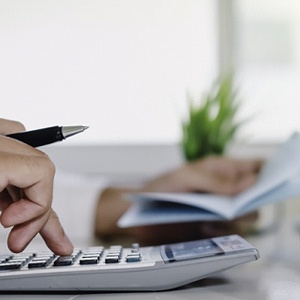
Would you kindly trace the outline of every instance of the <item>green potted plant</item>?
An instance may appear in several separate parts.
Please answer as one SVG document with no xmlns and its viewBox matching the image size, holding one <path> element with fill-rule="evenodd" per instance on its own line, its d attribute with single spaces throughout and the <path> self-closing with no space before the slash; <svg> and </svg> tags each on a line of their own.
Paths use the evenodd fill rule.
<svg viewBox="0 0 300 300">
<path fill-rule="evenodd" d="M 186 160 L 191 161 L 210 155 L 223 155 L 228 145 L 234 138 L 241 123 L 236 121 L 236 115 L 240 106 L 240 103 L 237 98 L 237 93 L 233 85 L 233 81 L 232 76 L 228 76 L 214 83 L 209 93 L 206 96 L 202 97 L 200 103 L 196 104 L 195 103 L 190 95 L 187 96 L 188 104 L 188 117 L 182 124 L 182 131 L 183 135 L 182 142 L 183 152 Z"/>
</svg>

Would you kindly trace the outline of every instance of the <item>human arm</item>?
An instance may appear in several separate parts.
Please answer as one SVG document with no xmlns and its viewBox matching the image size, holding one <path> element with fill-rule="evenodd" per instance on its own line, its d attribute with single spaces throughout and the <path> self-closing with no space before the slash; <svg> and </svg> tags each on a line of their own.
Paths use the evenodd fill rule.
<svg viewBox="0 0 300 300">
<path fill-rule="evenodd" d="M 258 160 L 240 160 L 217 156 L 213 156 L 190 163 L 184 164 L 175 170 L 162 175 L 147 182 L 139 188 L 108 188 L 102 192 L 97 205 L 95 223 L 95 233 L 97 237 L 104 238 L 118 236 L 130 236 L 142 243 L 147 244 L 156 244 L 161 242 L 182 240 L 215 235 L 220 235 L 223 233 L 241 233 L 248 222 L 252 222 L 258 214 L 255 213 L 243 218 L 230 222 L 194 222 L 166 225 L 158 225 L 137 227 L 122 229 L 117 226 L 117 222 L 120 217 L 131 205 L 124 197 L 125 193 L 148 192 L 160 192 L 179 193 L 198 192 L 213 193 L 225 195 L 234 195 L 241 192 L 255 183 L 259 171 L 262 165 L 262 161 Z"/>
<path fill-rule="evenodd" d="M 71 253 L 74 248 L 65 233 L 55 212 L 51 208 L 53 192 L 53 183 L 55 172 L 55 167 L 47 155 L 41 151 L 16 140 L 6 137 L 7 134 L 23 131 L 25 126 L 18 122 L 0 119 L 0 208 L 1 212 L 0 221 L 5 228 L 12 228 L 9 234 L 7 242 L 10 250 L 14 252 L 20 252 L 24 250 L 35 236 L 40 233 L 48 247 L 57 254 L 62 255 L 67 255 Z"/>
</svg>

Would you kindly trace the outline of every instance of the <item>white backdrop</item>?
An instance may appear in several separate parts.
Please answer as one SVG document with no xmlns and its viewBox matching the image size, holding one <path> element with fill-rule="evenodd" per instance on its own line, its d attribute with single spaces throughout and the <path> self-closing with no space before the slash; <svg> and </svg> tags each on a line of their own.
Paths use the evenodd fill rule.
<svg viewBox="0 0 300 300">
<path fill-rule="evenodd" d="M 186 107 L 185 93 L 187 89 L 199 94 L 210 85 L 215 78 L 217 66 L 217 53 L 216 12 L 215 1 L 207 0 L 81 0 L 16 0 L 12 1 L 0 0 L 0 83 L 1 117 L 21 120 L 30 129 L 53 125 L 68 125 L 83 124 L 91 127 L 85 133 L 67 142 L 70 143 L 88 143 L 151 142 L 177 142 L 181 136 L 180 123 Z"/>
</svg>

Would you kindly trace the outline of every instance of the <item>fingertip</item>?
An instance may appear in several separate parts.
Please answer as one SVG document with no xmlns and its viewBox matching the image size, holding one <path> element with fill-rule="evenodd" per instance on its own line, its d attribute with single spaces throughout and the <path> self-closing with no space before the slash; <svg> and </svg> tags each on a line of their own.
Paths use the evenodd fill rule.
<svg viewBox="0 0 300 300">
<path fill-rule="evenodd" d="M 74 247 L 72 243 L 66 234 L 62 226 L 56 213 L 52 210 L 51 215 L 47 222 L 44 226 L 40 232 L 40 233 L 49 249 L 58 255 L 64 256 L 72 254 Z"/>
<path fill-rule="evenodd" d="M 19 253 L 23 251 L 28 246 L 29 242 L 24 244 L 24 242 L 19 239 L 9 238 L 7 241 L 7 245 L 9 250 L 14 253 Z"/>
<path fill-rule="evenodd" d="M 74 247 L 72 243 L 66 235 L 65 235 L 63 239 L 62 239 L 60 243 L 49 245 L 47 246 L 56 254 L 62 256 L 67 256 L 72 254 L 74 249 Z"/>
</svg>

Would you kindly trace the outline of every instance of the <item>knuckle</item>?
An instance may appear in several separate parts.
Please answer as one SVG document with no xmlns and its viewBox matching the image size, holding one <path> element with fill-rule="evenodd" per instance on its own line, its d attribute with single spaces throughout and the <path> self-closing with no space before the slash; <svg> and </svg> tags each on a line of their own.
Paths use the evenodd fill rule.
<svg viewBox="0 0 300 300">
<path fill-rule="evenodd" d="M 44 169 L 46 172 L 47 176 L 49 176 L 53 177 L 56 171 L 56 169 L 55 165 L 51 159 L 50 159 L 48 155 L 43 152 L 41 152 L 42 154 L 41 159 L 42 157 L 44 168 Z"/>
</svg>

